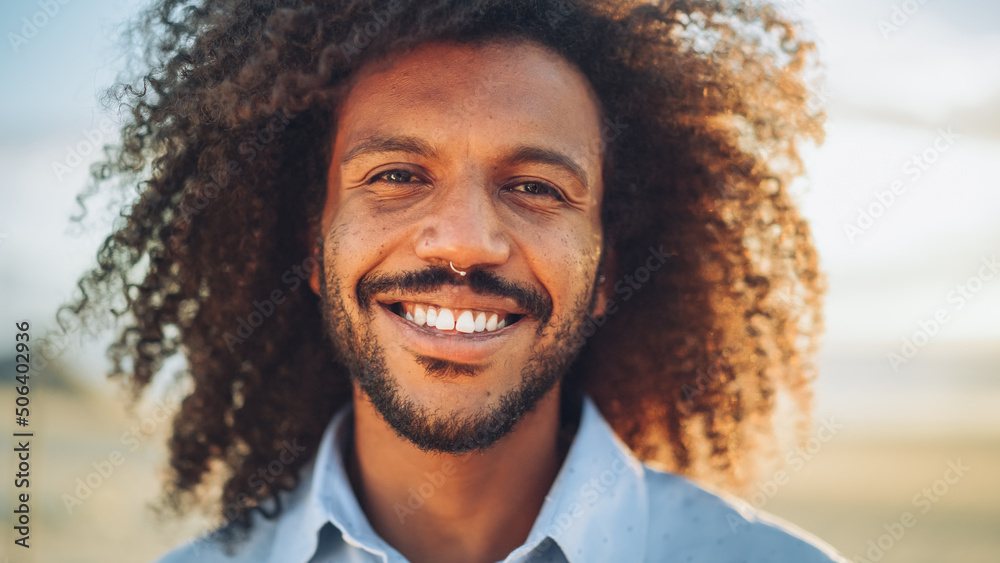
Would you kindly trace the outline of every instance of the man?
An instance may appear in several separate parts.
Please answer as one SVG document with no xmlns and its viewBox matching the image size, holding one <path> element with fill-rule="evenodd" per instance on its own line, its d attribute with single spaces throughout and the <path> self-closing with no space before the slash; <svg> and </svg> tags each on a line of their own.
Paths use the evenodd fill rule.
<svg viewBox="0 0 1000 563">
<path fill-rule="evenodd" d="M 785 185 L 797 171 L 797 143 L 820 130 L 797 72 L 809 49 L 775 13 L 721 5 L 469 0 L 405 4 L 393 2 L 213 2 L 182 9 L 170 0 L 148 12 L 146 28 L 160 37 L 146 91 L 129 90 L 138 99 L 113 171 L 149 174 L 126 224 L 111 236 L 83 287 L 95 298 L 74 307 L 79 314 L 114 292 L 120 279 L 135 323 L 112 349 L 117 373 L 126 354 L 134 361 L 128 375 L 137 389 L 145 388 L 166 357 L 184 350 L 193 387 L 173 425 L 169 501 L 182 508 L 217 470 L 227 479 L 218 502 L 223 528 L 166 556 L 162 561 L 840 561 L 831 549 L 765 514 L 638 460 L 737 489 L 753 476 L 755 444 L 766 442 L 779 393 L 793 397 L 806 415 L 809 346 L 800 351 L 796 339 L 815 337 L 821 284 L 807 228 L 789 203 Z M 781 67 L 746 30 L 753 26 L 783 36 Z M 128 283 L 129 271 L 145 257 L 149 262 L 142 283 Z"/>
</svg>

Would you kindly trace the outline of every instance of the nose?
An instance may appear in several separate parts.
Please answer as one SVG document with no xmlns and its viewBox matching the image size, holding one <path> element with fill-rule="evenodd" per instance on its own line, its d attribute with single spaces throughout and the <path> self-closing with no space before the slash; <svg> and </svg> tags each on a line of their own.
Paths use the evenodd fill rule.
<svg viewBox="0 0 1000 563">
<path fill-rule="evenodd" d="M 496 202 L 491 196 L 489 189 L 481 185 L 464 182 L 460 185 L 442 189 L 433 211 L 423 221 L 416 242 L 416 254 L 422 259 L 431 263 L 447 266 L 451 264 L 462 270 L 478 267 L 495 266 L 502 264 L 509 258 L 511 246 L 497 213 Z"/>
</svg>

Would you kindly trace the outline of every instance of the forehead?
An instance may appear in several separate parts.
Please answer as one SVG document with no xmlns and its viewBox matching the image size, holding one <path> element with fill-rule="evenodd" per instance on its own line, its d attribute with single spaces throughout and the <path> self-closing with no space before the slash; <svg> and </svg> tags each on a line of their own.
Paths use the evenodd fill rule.
<svg viewBox="0 0 1000 563">
<path fill-rule="evenodd" d="M 548 101 L 572 101 L 597 107 L 596 99 L 585 77 L 560 55 L 539 44 L 526 41 L 503 41 L 478 45 L 436 42 L 423 45 L 409 52 L 398 54 L 369 64 L 360 69 L 349 97 L 341 107 L 340 117 L 348 117 L 360 101 L 377 99 L 412 106 L 423 103 L 453 101 L 457 94 L 464 96 L 471 94 L 479 98 L 492 97 L 491 101 L 507 105 L 527 103 L 534 108 Z"/>
<path fill-rule="evenodd" d="M 431 43 L 368 65 L 359 70 L 353 86 L 339 108 L 336 147 L 342 149 L 362 139 L 374 136 L 406 135 L 419 136 L 432 144 L 463 143 L 468 150 L 511 143 L 547 146 L 568 153 L 587 167 L 600 166 L 600 113 L 598 100 L 585 76 L 558 54 L 536 43 L 504 41 L 479 45 Z"/>
</svg>

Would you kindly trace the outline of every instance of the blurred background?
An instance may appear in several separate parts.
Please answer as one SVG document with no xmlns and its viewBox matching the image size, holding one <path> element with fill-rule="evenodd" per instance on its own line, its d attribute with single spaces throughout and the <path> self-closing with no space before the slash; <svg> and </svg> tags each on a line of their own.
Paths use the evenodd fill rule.
<svg viewBox="0 0 1000 563">
<path fill-rule="evenodd" d="M 779 7 L 805 21 L 805 31 L 818 42 L 826 77 L 820 93 L 830 111 L 826 143 L 806 151 L 808 176 L 794 191 L 811 224 L 830 287 L 825 310 L 827 328 L 816 390 L 816 437 L 804 451 L 789 451 L 779 473 L 760 481 L 749 500 L 826 540 L 855 562 L 1000 562 L 1000 337 L 1000 4 L 990 0 L 784 0 Z M 0 49 L 0 74 L 4 79 L 0 119 L 0 292 L 3 302 L 0 342 L 14 343 L 15 321 L 29 320 L 35 338 L 54 328 L 54 307 L 72 297 L 78 275 L 89 266 L 121 203 L 95 197 L 81 225 L 69 220 L 81 210 L 75 200 L 102 145 L 115 140 L 116 118 L 96 97 L 124 69 L 123 24 L 143 3 L 136 0 L 105 0 L 99 3 L 68 2 L 49 17 L 35 1 L 0 4 L 0 21 L 8 43 Z M 12 562 L 148 561 L 206 526 L 204 520 L 162 521 L 146 506 L 157 499 L 171 399 L 147 400 L 130 411 L 118 386 L 103 379 L 105 334 L 97 343 L 73 333 L 58 342 L 61 350 L 31 382 L 31 550 L 15 549 L 10 509 L 14 501 L 13 417 L 4 416 L 0 452 L 4 485 L 0 488 L 1 556 Z M 3 354 L 0 406 L 14 405 L 14 357 Z"/>
</svg>

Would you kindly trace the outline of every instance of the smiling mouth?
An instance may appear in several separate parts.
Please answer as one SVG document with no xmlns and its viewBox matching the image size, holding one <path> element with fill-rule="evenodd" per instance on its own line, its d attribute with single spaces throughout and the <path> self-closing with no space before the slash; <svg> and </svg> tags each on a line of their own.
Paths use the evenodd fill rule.
<svg viewBox="0 0 1000 563">
<path fill-rule="evenodd" d="M 425 303 L 409 302 L 402 301 L 389 304 L 383 304 L 389 311 L 411 323 L 417 326 L 435 329 L 443 333 L 461 333 L 468 334 L 484 332 L 488 333 L 498 331 L 516 323 L 521 319 L 524 315 L 503 312 L 468 309 L 453 309 Z"/>
</svg>

